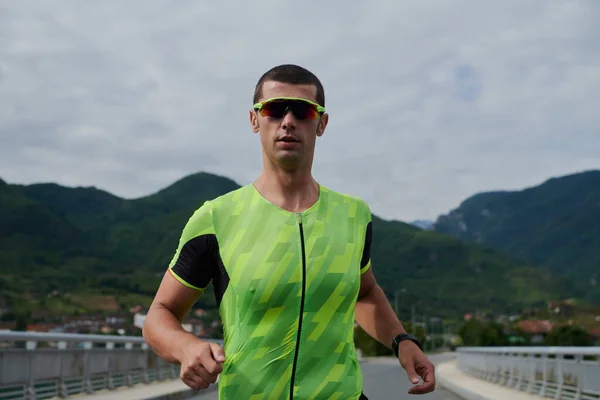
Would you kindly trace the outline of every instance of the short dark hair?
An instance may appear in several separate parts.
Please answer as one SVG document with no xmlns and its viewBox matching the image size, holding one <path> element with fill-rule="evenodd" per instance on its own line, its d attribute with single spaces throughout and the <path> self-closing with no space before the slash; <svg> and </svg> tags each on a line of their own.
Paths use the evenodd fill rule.
<svg viewBox="0 0 600 400">
<path fill-rule="evenodd" d="M 308 84 L 316 86 L 316 100 L 321 106 L 325 107 L 325 98 L 324 89 L 322 84 L 315 74 L 300 66 L 291 64 L 282 64 L 274 67 L 262 75 L 257 84 L 254 93 L 253 104 L 257 103 L 261 98 L 263 85 L 266 81 L 273 81 L 291 84 Z"/>
</svg>

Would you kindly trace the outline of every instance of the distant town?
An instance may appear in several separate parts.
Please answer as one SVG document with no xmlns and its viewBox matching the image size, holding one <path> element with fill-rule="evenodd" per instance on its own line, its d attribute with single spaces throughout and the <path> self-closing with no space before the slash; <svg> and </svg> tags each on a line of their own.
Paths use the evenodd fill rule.
<svg viewBox="0 0 600 400">
<path fill-rule="evenodd" d="M 600 309 L 580 307 L 573 301 L 555 301 L 547 303 L 546 309 L 523 309 L 520 315 L 506 315 L 475 311 L 464 315 L 460 321 L 454 321 L 449 325 L 462 327 L 464 333 L 470 322 L 477 321 L 483 324 L 494 324 L 502 328 L 511 345 L 527 344 L 532 345 L 547 345 L 547 337 L 554 331 L 562 327 L 575 328 L 586 336 L 591 344 L 600 345 Z M 54 316 L 32 315 L 38 322 L 19 327 L 17 321 L 0 321 L 0 330 L 16 330 L 36 332 L 123 335 L 140 336 L 147 312 L 147 308 L 137 305 L 124 312 L 65 316 L 60 317 Z M 195 308 L 182 322 L 182 327 L 187 331 L 199 337 L 208 338 L 222 338 L 222 324 L 216 309 Z M 462 337 L 455 331 L 451 336 L 457 338 L 457 344 L 469 345 L 468 338 Z M 0 302 L 0 315 L 9 312 L 4 303 Z M 527 337 L 526 343 L 520 340 Z"/>
<path fill-rule="evenodd" d="M 105 313 L 93 313 L 77 315 L 61 316 L 37 315 L 34 311 L 32 318 L 39 322 L 25 324 L 20 327 L 18 321 L 0 321 L 0 330 L 18 330 L 32 332 L 72 333 L 141 336 L 142 329 L 147 313 L 147 309 L 140 305 L 136 305 L 125 312 Z M 199 337 L 217 338 L 222 337 L 222 326 L 217 311 L 198 308 L 193 310 L 182 322 L 182 327 L 187 331 Z M 0 301 L 0 316 L 11 311 Z"/>
</svg>

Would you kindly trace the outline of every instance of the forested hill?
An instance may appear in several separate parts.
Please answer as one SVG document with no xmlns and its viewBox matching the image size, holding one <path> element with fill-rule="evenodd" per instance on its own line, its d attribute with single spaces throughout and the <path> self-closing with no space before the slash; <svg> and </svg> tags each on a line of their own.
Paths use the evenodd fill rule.
<svg viewBox="0 0 600 400">
<path fill-rule="evenodd" d="M 199 173 L 185 177 L 153 195 L 131 200 L 123 199 L 93 187 L 66 187 L 51 183 L 28 185 L 0 184 L 0 296 L 7 298 L 42 297 L 53 291 L 60 293 L 133 293 L 148 297 L 153 295 L 160 278 L 173 254 L 182 228 L 193 211 L 206 200 L 238 188 L 238 184 L 228 178 L 205 173 Z M 403 310 L 408 311 L 411 304 L 419 304 L 421 310 L 430 310 L 440 315 L 458 314 L 488 307 L 501 312 L 525 304 L 539 303 L 573 294 L 569 284 L 561 278 L 527 264 L 515 262 L 504 254 L 478 244 L 468 244 L 450 235 L 423 230 L 403 222 L 383 220 L 374 215 L 374 241 L 372 254 L 376 276 L 392 300 L 397 292 Z M 212 303 L 209 290 L 203 301 Z"/>
<path fill-rule="evenodd" d="M 600 231 L 600 171 L 593 170 L 550 179 L 538 185 L 518 191 L 502 191 L 481 193 L 468 198 L 456 209 L 438 219 L 432 228 L 438 232 L 455 236 L 468 242 L 485 244 L 512 256 L 543 267 L 557 274 L 573 278 L 580 286 L 581 291 L 597 302 L 600 302 Z"/>
</svg>

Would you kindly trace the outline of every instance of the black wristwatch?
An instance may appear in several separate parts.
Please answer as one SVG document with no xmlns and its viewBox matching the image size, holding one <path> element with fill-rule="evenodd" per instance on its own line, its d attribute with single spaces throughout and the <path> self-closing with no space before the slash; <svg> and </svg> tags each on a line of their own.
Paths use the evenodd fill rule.
<svg viewBox="0 0 600 400">
<path fill-rule="evenodd" d="M 392 349 L 397 358 L 398 356 L 398 348 L 401 341 L 405 340 L 409 340 L 413 342 L 422 350 L 422 349 L 421 345 L 419 341 L 415 336 L 408 334 L 398 334 L 392 341 Z"/>
</svg>

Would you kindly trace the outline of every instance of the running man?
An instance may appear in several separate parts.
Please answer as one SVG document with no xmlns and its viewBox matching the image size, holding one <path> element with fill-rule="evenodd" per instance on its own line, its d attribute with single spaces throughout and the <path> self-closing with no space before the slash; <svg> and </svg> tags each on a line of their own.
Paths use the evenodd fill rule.
<svg viewBox="0 0 600 400">
<path fill-rule="evenodd" d="M 407 334 L 373 275 L 370 253 L 372 236 L 371 211 L 362 199 L 333 191 L 317 182 L 311 174 L 316 140 L 324 134 L 328 122 L 323 85 L 313 73 L 297 65 L 280 65 L 265 73 L 257 83 L 252 108 L 249 113 L 251 129 L 261 138 L 263 170 L 254 182 L 205 203 L 196 210 L 183 228 L 178 247 L 158 289 L 143 328 L 144 338 L 159 356 L 172 363 L 180 363 L 180 379 L 192 389 L 204 389 L 218 380 L 219 398 L 229 400 L 294 399 L 368 399 L 362 391 L 363 382 L 353 338 L 355 320 L 374 339 L 395 351 L 412 384 L 409 394 L 431 393 L 435 386 L 434 367 L 421 350 L 417 339 Z M 213 285 L 224 333 L 224 348 L 215 343 L 203 340 L 183 330 L 180 322 L 206 288 L 210 281 Z"/>
</svg>

